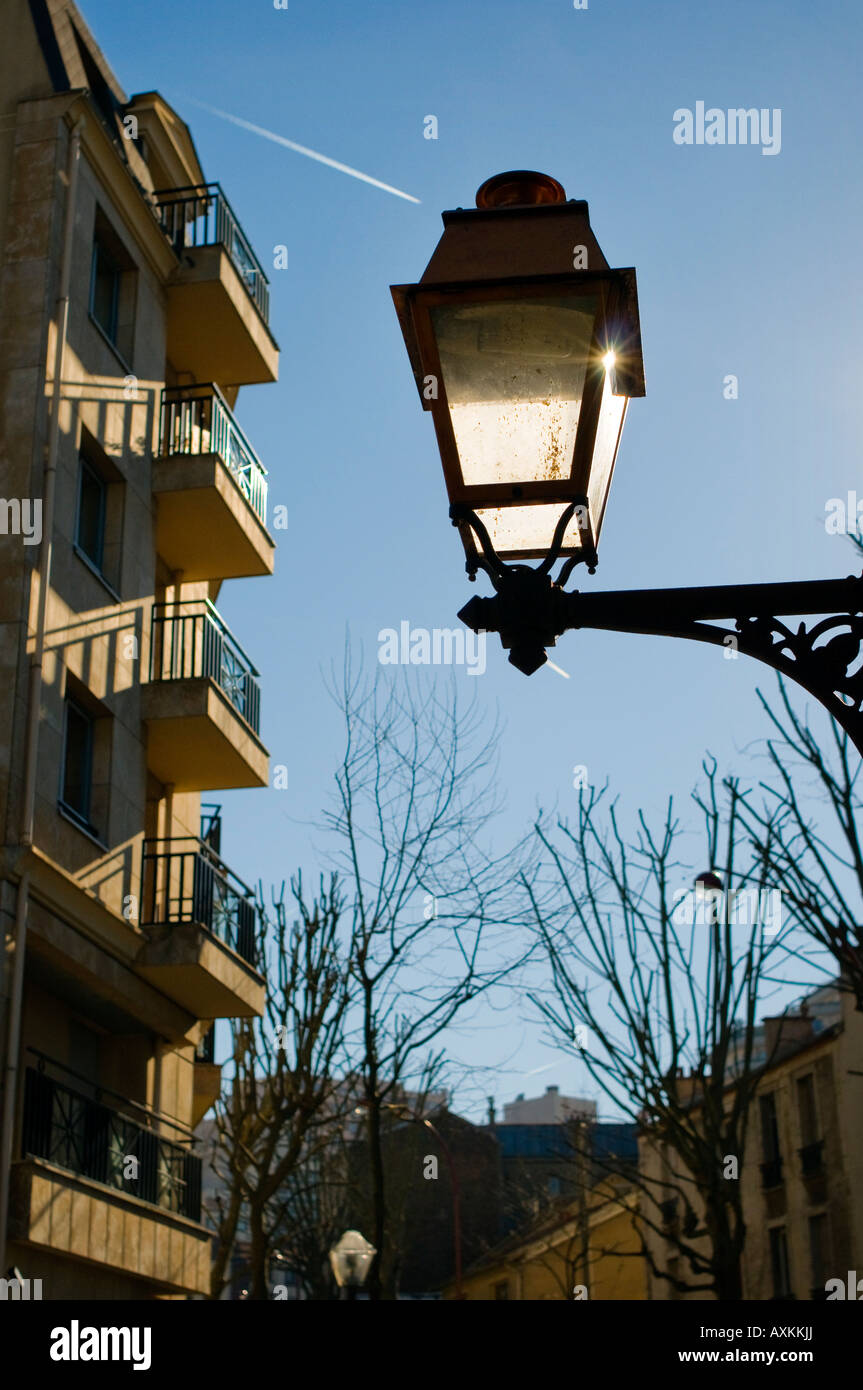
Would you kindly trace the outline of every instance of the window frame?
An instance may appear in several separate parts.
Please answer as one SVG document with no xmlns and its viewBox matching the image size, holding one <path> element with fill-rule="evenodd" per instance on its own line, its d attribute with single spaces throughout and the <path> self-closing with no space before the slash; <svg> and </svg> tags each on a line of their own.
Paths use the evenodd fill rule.
<svg viewBox="0 0 863 1390">
<path fill-rule="evenodd" d="M 760 1121 L 762 1158 L 765 1163 L 776 1162 L 782 1158 L 778 1108 L 777 1103 L 777 1093 L 774 1089 L 759 1096 L 759 1115 Z M 765 1120 L 765 1113 L 769 1110 L 771 1122 L 771 1138 L 773 1142 L 773 1148 L 768 1150 Z"/>
<path fill-rule="evenodd" d="M 64 698 L 62 753 L 60 767 L 60 789 L 59 802 L 62 809 L 75 823 L 92 835 L 97 834 L 89 817 L 92 807 L 93 777 L 93 766 L 95 739 L 95 717 L 72 695 L 67 694 Z M 86 776 L 84 780 L 84 811 L 73 805 L 67 798 L 67 763 L 69 744 L 69 717 L 70 711 L 84 721 L 87 731 Z"/>
<path fill-rule="evenodd" d="M 134 374 L 132 363 L 135 352 L 135 344 L 140 265 L 115 227 L 113 218 L 97 203 L 92 232 L 92 248 L 90 260 L 90 282 L 87 302 L 89 320 L 102 340 L 110 349 L 127 374 Z M 110 324 L 104 324 L 95 312 L 97 273 L 100 254 L 113 271 L 113 286 Z"/>
<path fill-rule="evenodd" d="M 89 315 L 116 351 L 119 322 L 120 285 L 123 269 L 97 228 L 94 232 L 94 237 L 91 261 L 90 290 L 88 310 Z M 111 327 L 107 327 L 97 315 L 95 305 L 96 294 L 97 266 L 100 254 L 110 263 L 113 273 L 111 316 Z"/>
<path fill-rule="evenodd" d="M 809 1071 L 795 1078 L 795 1097 L 797 1105 L 797 1115 L 802 1147 L 807 1148 L 818 1143 L 822 1137 L 814 1071 Z M 811 1113 L 805 1116 L 801 1098 L 806 1095 L 807 1107 Z M 805 1121 L 812 1119 L 812 1133 L 807 1130 Z"/>
<path fill-rule="evenodd" d="M 104 568 L 108 491 L 109 483 L 85 454 L 79 450 L 78 460 L 79 462 L 76 494 L 76 508 L 74 546 L 76 553 L 104 580 Z M 98 483 L 100 494 L 99 525 L 99 560 L 95 559 L 81 543 L 82 497 L 82 489 L 83 475 L 85 471 Z"/>
</svg>

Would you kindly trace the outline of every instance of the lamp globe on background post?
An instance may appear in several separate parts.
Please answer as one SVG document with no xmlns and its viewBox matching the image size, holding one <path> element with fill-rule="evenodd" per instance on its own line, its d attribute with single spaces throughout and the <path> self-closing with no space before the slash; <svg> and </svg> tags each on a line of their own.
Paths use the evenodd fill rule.
<svg viewBox="0 0 863 1390">
<path fill-rule="evenodd" d="M 346 1290 L 346 1298 L 355 1299 L 368 1274 L 376 1250 L 357 1230 L 347 1230 L 329 1252 L 330 1263 L 338 1286 Z"/>
<path fill-rule="evenodd" d="M 586 201 L 568 200 L 559 182 L 540 173 L 517 171 L 492 177 L 478 189 L 475 209 L 444 212 L 444 233 L 419 283 L 391 288 L 422 405 L 432 413 L 450 502 L 450 516 L 460 532 L 472 580 L 480 567 L 488 571 L 497 592 L 511 599 L 501 636 L 514 664 L 529 673 L 545 661 L 544 645 L 554 645 L 553 623 L 543 620 L 551 588 L 549 573 L 558 556 L 566 560 L 560 584 L 580 560 L 596 568 L 598 542 L 629 398 L 645 393 L 635 270 L 610 268 L 591 230 Z M 543 562 L 536 570 L 519 562 L 537 557 Z M 470 604 L 460 616 L 472 627 Z"/>
</svg>

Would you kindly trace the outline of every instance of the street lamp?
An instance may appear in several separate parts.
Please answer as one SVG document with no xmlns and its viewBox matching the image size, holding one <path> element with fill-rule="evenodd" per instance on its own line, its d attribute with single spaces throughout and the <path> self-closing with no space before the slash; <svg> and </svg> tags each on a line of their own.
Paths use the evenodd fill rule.
<svg viewBox="0 0 863 1390">
<path fill-rule="evenodd" d="M 547 661 L 546 650 L 566 631 L 581 627 L 685 637 L 727 647 L 762 660 L 816 696 L 863 751 L 863 670 L 858 669 L 863 630 L 863 578 L 787 583 L 583 594 L 563 590 L 575 565 L 584 561 L 592 574 L 598 562 L 598 544 L 628 401 L 645 394 L 635 271 L 609 268 L 590 227 L 587 203 L 568 199 L 559 182 L 543 174 L 519 170 L 490 179 L 478 190 L 475 209 L 444 212 L 444 232 L 419 283 L 391 288 L 422 405 L 432 413 L 450 502 L 450 516 L 463 541 L 469 577 L 484 569 L 494 586 L 494 597 L 472 599 L 458 615 L 475 632 L 498 632 L 512 664 L 529 675 Z M 777 615 L 832 614 L 811 625 L 785 625 Z M 554 582 L 550 572 L 559 559 L 564 563 Z"/>
<path fill-rule="evenodd" d="M 424 409 L 432 411 L 453 518 L 460 531 L 471 573 L 489 564 L 489 546 L 502 561 L 558 555 L 593 565 L 628 399 L 644 392 L 635 271 L 610 269 L 590 229 L 586 202 L 567 201 L 560 185 L 548 176 L 522 171 L 487 180 L 477 195 L 477 210 L 443 213 L 445 232 L 419 284 L 393 287 L 392 291 Z"/>
<path fill-rule="evenodd" d="M 330 1250 L 329 1255 L 331 1265 L 338 1287 L 347 1289 L 347 1299 L 356 1299 L 358 1291 L 365 1281 L 373 1258 L 376 1253 L 375 1249 L 357 1230 L 347 1230 Z"/>
</svg>

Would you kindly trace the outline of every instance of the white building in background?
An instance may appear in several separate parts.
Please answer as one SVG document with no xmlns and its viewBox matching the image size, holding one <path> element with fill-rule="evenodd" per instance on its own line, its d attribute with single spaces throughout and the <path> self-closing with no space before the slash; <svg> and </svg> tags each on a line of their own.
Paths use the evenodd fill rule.
<svg viewBox="0 0 863 1390">
<path fill-rule="evenodd" d="M 522 1092 L 514 1101 L 504 1104 L 503 1124 L 561 1124 L 572 1118 L 581 1117 L 596 1121 L 596 1102 L 588 1099 L 560 1095 L 558 1085 L 549 1085 L 543 1095 L 527 1100 Z"/>
</svg>

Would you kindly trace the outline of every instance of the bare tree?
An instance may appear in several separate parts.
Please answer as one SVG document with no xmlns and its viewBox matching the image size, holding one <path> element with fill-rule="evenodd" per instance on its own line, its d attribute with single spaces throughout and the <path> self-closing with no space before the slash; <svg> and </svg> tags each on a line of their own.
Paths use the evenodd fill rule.
<svg viewBox="0 0 863 1390">
<path fill-rule="evenodd" d="M 310 1172 L 315 1154 L 332 1142 L 335 1091 L 334 1072 L 342 1047 L 351 984 L 338 935 L 344 903 L 335 874 L 309 905 L 299 876 L 290 885 L 297 916 L 290 922 L 284 887 L 273 902 L 274 920 L 268 927 L 261 900 L 259 952 L 263 960 L 270 935 L 266 1006 L 263 1018 L 233 1020 L 233 1075 L 216 1108 L 217 1147 L 214 1168 L 223 1185 L 218 1208 L 218 1240 L 212 1275 L 211 1295 L 218 1298 L 225 1285 L 229 1258 L 244 1222 L 248 1222 L 251 1299 L 266 1299 L 268 1261 L 276 1246 L 286 1184 L 305 1168 Z"/>
<path fill-rule="evenodd" d="M 767 881 L 782 893 L 783 911 L 823 956 L 827 952 L 839 969 L 839 985 L 853 992 L 858 1010 L 863 1010 L 863 812 L 860 757 L 846 733 L 831 717 L 826 748 L 820 743 L 807 718 L 796 711 L 780 677 L 780 709 L 774 709 L 759 690 L 759 697 L 777 735 L 767 740 L 767 753 L 774 776 L 760 783 L 764 798 L 759 806 L 751 795 L 743 799 L 741 814 L 756 854 L 765 863 Z M 828 829 L 821 828 L 810 812 L 812 791 L 828 808 Z"/>
<path fill-rule="evenodd" d="M 753 1097 L 764 1067 L 753 1062 L 754 1033 L 778 940 L 761 921 L 735 922 L 735 911 L 719 910 L 712 887 L 701 909 L 687 911 L 687 881 L 676 855 L 682 831 L 670 799 L 660 831 L 653 833 L 642 812 L 633 844 L 624 840 L 614 803 L 603 823 L 604 791 L 587 790 L 581 794 L 576 823 L 537 824 L 549 873 L 543 892 L 525 882 L 537 930 L 551 967 L 551 988 L 531 996 L 557 1041 L 584 1061 L 590 1074 L 621 1114 L 639 1127 L 642 1142 L 655 1158 L 633 1175 L 630 1167 L 606 1163 L 638 1183 L 644 1197 L 635 1216 L 644 1255 L 657 1275 L 680 1289 L 711 1289 L 722 1299 L 741 1298 L 741 1258 L 745 1238 L 740 1183 L 728 1178 L 728 1155 L 742 1162 Z M 767 881 L 763 861 L 740 862 L 740 791 L 732 778 L 718 787 L 715 763 L 705 763 L 706 787 L 694 796 L 704 818 L 706 866 L 718 871 L 729 891 L 734 884 L 758 901 Z M 657 1265 L 647 1236 L 650 1230 L 672 1241 L 687 1270 L 681 1274 Z M 681 1220 L 669 1220 L 671 1202 L 676 1202 Z M 723 905 L 736 902 L 730 891 L 721 895 Z"/>
<path fill-rule="evenodd" d="M 332 689 L 345 724 L 345 753 L 337 773 L 335 801 L 324 823 L 334 838 L 334 858 L 346 887 L 350 918 L 350 971 L 358 991 L 351 1067 L 360 1076 L 362 1105 L 366 1111 L 373 1229 L 365 1233 L 377 1250 L 366 1284 L 373 1299 L 393 1296 L 392 1281 L 382 1282 L 388 1227 L 382 1124 L 387 1105 L 419 1078 L 433 1075 L 442 1057 L 441 1036 L 467 1005 L 516 966 L 511 937 L 502 941 L 495 930 L 510 919 L 515 859 L 493 859 L 484 848 L 486 824 L 497 808 L 493 766 L 497 729 L 488 728 L 476 698 L 460 701 L 454 678 L 442 695 L 440 684 L 394 667 L 370 680 L 354 668 L 348 648 L 339 684 Z"/>
<path fill-rule="evenodd" d="M 278 1207 L 274 1210 L 272 1223 L 273 1243 L 278 1249 L 284 1265 L 298 1277 L 307 1298 L 314 1300 L 329 1300 L 339 1296 L 328 1253 L 351 1222 L 350 1214 L 354 1193 L 349 1160 L 349 1140 L 343 1118 L 336 1119 L 321 1135 L 314 1152 L 290 1173 L 280 1189 Z"/>
</svg>

